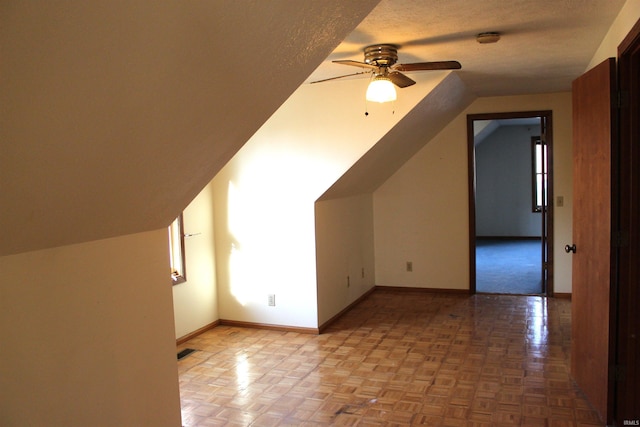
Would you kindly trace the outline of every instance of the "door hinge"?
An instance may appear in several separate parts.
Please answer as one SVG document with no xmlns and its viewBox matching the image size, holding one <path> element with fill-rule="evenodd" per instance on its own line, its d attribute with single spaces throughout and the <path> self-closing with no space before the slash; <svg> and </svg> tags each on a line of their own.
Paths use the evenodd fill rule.
<svg viewBox="0 0 640 427">
<path fill-rule="evenodd" d="M 625 230 L 621 230 L 613 233 L 612 238 L 612 246 L 615 247 L 625 247 L 629 245 L 629 235 L 627 231 Z"/>
<path fill-rule="evenodd" d="M 617 108 L 625 108 L 629 106 L 629 100 L 630 96 L 629 95 L 629 91 L 618 91 L 617 96 Z"/>
<path fill-rule="evenodd" d="M 548 270 L 549 268 L 549 262 L 544 262 L 543 261 L 542 266 L 544 270 Z"/>
</svg>

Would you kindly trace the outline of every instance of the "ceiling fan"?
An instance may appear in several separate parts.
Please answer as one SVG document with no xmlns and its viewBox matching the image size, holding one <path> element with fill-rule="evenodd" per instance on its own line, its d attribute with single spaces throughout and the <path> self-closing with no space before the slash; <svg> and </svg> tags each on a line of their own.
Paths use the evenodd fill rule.
<svg viewBox="0 0 640 427">
<path fill-rule="evenodd" d="M 364 48 L 364 62 L 349 60 L 336 60 L 332 63 L 360 67 L 368 70 L 315 81 L 310 83 L 318 83 L 364 74 L 371 74 L 371 82 L 367 91 L 367 100 L 371 101 L 382 102 L 392 101 L 396 99 L 394 85 L 400 88 L 404 88 L 417 83 L 401 72 L 436 70 L 450 70 L 461 69 L 461 64 L 457 61 L 443 61 L 397 64 L 398 58 L 397 54 L 398 46 L 390 44 L 370 45 Z"/>
</svg>

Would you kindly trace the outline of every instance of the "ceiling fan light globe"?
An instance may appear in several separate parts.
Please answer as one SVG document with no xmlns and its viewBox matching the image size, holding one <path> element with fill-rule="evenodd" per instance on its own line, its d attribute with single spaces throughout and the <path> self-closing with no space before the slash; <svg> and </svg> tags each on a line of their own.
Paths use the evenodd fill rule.
<svg viewBox="0 0 640 427">
<path fill-rule="evenodd" d="M 376 102 L 381 103 L 395 101 L 397 98 L 396 90 L 393 84 L 389 79 L 385 78 L 378 78 L 373 79 L 370 83 L 367 89 L 366 96 L 366 100 L 372 102 Z"/>
</svg>

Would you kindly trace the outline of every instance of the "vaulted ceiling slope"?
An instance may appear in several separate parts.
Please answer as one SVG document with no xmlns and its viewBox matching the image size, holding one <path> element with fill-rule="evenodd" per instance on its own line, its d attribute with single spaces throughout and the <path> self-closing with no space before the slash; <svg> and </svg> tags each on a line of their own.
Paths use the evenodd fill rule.
<svg viewBox="0 0 640 427">
<path fill-rule="evenodd" d="M 24 2 L 16 0 L 0 4 L 0 112 L 0 256 L 161 228 L 172 220 L 267 119 L 373 8 L 378 0 L 296 2 L 283 0 L 209 1 L 203 2 L 130 0 L 113 2 L 90 2 L 75 0 L 56 2 Z"/>
<path fill-rule="evenodd" d="M 320 197 L 319 201 L 372 192 L 381 185 L 406 162 L 422 148 L 473 101 L 475 97 L 457 75 L 451 72 L 417 105 L 392 128 L 381 140 L 368 151 L 331 187 Z"/>
</svg>

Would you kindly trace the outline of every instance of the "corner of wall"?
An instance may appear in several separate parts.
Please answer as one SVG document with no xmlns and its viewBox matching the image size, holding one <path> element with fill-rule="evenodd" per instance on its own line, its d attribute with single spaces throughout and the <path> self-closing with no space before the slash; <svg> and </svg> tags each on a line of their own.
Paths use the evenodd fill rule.
<svg viewBox="0 0 640 427">
<path fill-rule="evenodd" d="M 165 229 L 9 256 L 0 257 L 0 268 L 3 272 L 3 283 L 0 290 L 0 332 L 9 346 L 4 350 L 0 373 L 4 385 L 0 389 L 0 412 L 3 425 L 57 425 L 76 426 L 99 425 L 148 425 L 173 427 L 180 424 L 180 407 L 170 286 L 167 233 Z"/>
<path fill-rule="evenodd" d="M 176 338 L 180 338 L 213 323 L 219 319 L 215 256 L 214 215 L 213 184 L 209 183 L 184 210 L 183 215 L 185 238 L 185 255 L 187 282 L 173 286 L 173 295 Z"/>
</svg>

